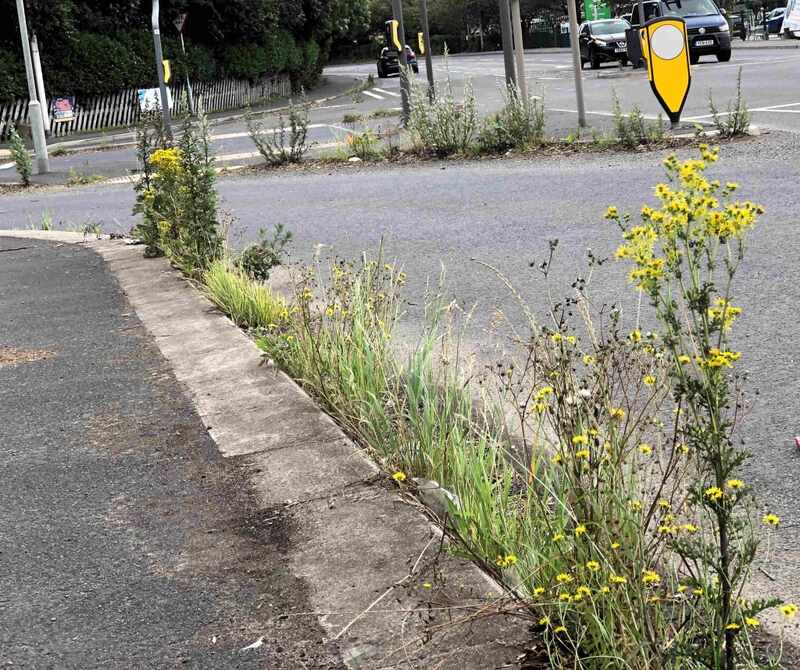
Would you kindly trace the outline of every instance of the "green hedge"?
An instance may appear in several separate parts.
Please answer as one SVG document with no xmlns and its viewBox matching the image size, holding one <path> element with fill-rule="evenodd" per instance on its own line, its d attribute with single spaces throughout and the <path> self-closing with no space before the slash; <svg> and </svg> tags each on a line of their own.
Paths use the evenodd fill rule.
<svg viewBox="0 0 800 670">
<path fill-rule="evenodd" d="M 122 89 L 155 86 L 157 82 L 154 63 L 152 34 L 146 30 L 134 30 L 110 34 L 74 32 L 69 41 L 60 45 L 59 53 L 43 51 L 43 68 L 49 96 L 66 95 L 91 96 L 118 92 Z M 323 47 L 312 39 L 299 44 L 288 31 L 278 31 L 265 38 L 265 44 L 246 44 L 224 47 L 217 52 L 202 46 L 186 43 L 187 55 L 183 57 L 178 39 L 162 38 L 165 57 L 171 60 L 174 81 L 183 81 L 187 66 L 194 81 L 207 81 L 222 77 L 239 78 L 253 80 L 269 75 L 285 73 L 290 75 L 295 89 L 309 88 L 317 83 L 324 63 Z M 27 97 L 24 68 L 16 53 L 0 49 L 0 102 Z"/>
</svg>

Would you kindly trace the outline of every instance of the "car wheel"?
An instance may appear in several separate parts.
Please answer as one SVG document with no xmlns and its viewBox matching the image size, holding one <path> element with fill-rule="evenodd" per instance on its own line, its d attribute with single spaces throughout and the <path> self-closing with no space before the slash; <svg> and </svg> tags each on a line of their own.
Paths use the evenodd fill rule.
<svg viewBox="0 0 800 670">
<path fill-rule="evenodd" d="M 377 66 L 378 76 L 380 79 L 387 78 L 387 74 L 384 69 L 381 63 L 379 62 Z"/>
<path fill-rule="evenodd" d="M 692 65 L 696 65 L 699 61 L 699 55 L 693 54 L 690 51 L 690 62 Z"/>
<path fill-rule="evenodd" d="M 419 74 L 419 66 L 415 64 L 415 65 L 412 66 L 412 69 L 415 74 Z"/>
<path fill-rule="evenodd" d="M 590 52 L 591 69 L 596 70 L 600 68 L 600 61 L 599 56 L 593 48 Z"/>
<path fill-rule="evenodd" d="M 627 57 L 621 57 L 619 61 L 621 67 L 623 67 L 627 66 L 628 62 L 628 61 Z"/>
<path fill-rule="evenodd" d="M 730 61 L 731 57 L 731 50 L 729 49 L 727 50 L 722 50 L 717 53 L 717 60 L 720 62 L 726 62 Z"/>
</svg>

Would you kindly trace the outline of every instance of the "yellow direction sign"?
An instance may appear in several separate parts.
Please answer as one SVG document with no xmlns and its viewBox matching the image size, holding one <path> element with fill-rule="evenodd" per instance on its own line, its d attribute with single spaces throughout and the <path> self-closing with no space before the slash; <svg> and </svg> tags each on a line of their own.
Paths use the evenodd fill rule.
<svg viewBox="0 0 800 670">
<path fill-rule="evenodd" d="M 424 34 L 420 31 L 418 34 L 418 44 L 420 55 L 425 55 L 425 47 Z"/>
<path fill-rule="evenodd" d="M 163 68 L 163 74 L 164 82 L 168 84 L 171 79 L 171 65 L 169 60 L 162 60 Z"/>
<path fill-rule="evenodd" d="M 673 124 L 677 124 L 687 97 L 691 81 L 690 56 L 685 21 L 678 17 L 663 17 L 649 20 L 640 31 L 643 55 L 647 63 L 648 74 L 652 90 Z"/>
</svg>

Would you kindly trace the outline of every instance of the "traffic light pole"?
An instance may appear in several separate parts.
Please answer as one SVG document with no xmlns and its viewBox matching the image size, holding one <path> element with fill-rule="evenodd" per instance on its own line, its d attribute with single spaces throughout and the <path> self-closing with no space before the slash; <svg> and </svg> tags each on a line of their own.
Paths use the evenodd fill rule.
<svg viewBox="0 0 800 670">
<path fill-rule="evenodd" d="M 29 96 L 28 114 L 31 126 L 38 173 L 43 174 L 49 172 L 49 159 L 44 127 L 42 112 L 38 99 L 32 61 L 24 4 L 24 0 L 17 0 L 16 4 L 19 23 Z"/>
<path fill-rule="evenodd" d="M 511 17 L 513 30 L 516 62 L 516 70 L 518 90 L 523 100 L 527 100 L 528 96 L 525 72 L 524 53 L 524 42 L 522 28 L 520 5 L 520 0 L 511 0 Z"/>
<path fill-rule="evenodd" d="M 500 19 L 501 27 L 501 36 L 503 49 L 506 85 L 509 86 L 516 84 L 514 58 L 512 44 L 512 30 L 509 4 L 509 0 L 499 0 Z"/>
<path fill-rule="evenodd" d="M 400 45 L 398 57 L 400 65 L 402 114 L 403 125 L 408 123 L 410 112 L 410 97 L 408 73 L 408 63 L 405 48 L 405 32 L 403 19 L 402 0 L 392 0 L 392 5 L 393 17 L 398 23 L 398 29 L 400 41 Z"/>
<path fill-rule="evenodd" d="M 169 108 L 169 101 L 168 94 L 164 77 L 163 55 L 160 34 L 159 17 L 160 13 L 159 0 L 153 0 L 152 5 L 152 27 L 153 31 L 156 63 L 160 93 L 160 106 L 165 129 L 165 134 L 170 141 L 173 138 L 171 125 L 171 112 Z"/>
<path fill-rule="evenodd" d="M 432 102 L 435 97 L 435 87 L 432 62 L 432 50 L 430 38 L 429 25 L 427 9 L 427 0 L 421 0 L 421 16 L 425 49 L 426 71 L 429 88 L 429 98 Z"/>
<path fill-rule="evenodd" d="M 581 128 L 586 127 L 585 109 L 582 82 L 582 66 L 578 31 L 577 12 L 576 5 L 574 0 L 567 0 L 568 12 L 569 17 L 570 43 L 573 58 L 574 76 L 574 80 L 576 92 L 576 99 L 578 118 L 578 124 Z"/>
</svg>

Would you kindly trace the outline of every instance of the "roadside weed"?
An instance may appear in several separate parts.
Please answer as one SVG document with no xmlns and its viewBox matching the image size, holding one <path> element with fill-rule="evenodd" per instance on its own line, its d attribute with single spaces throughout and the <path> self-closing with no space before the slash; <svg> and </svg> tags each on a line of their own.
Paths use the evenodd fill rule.
<svg viewBox="0 0 800 670">
<path fill-rule="evenodd" d="M 278 126 L 272 129 L 266 129 L 263 123 L 249 110 L 245 117 L 248 133 L 257 149 L 268 165 L 279 165 L 300 162 L 303 156 L 310 148 L 307 142 L 309 119 L 308 106 L 304 104 L 298 106 L 292 102 L 289 107 L 288 118 L 284 118 L 283 114 L 279 114 L 277 120 Z"/>
<path fill-rule="evenodd" d="M 742 68 L 738 69 L 736 95 L 735 101 L 729 101 L 726 113 L 720 113 L 715 104 L 710 89 L 709 92 L 709 108 L 714 125 L 722 137 L 731 138 L 748 134 L 750 123 L 750 114 L 742 94 L 741 84 Z"/>
<path fill-rule="evenodd" d="M 363 160 L 372 160 L 381 157 L 380 139 L 377 133 L 368 127 L 360 131 L 353 131 L 348 134 L 345 139 L 346 144 L 351 154 Z"/>
<path fill-rule="evenodd" d="M 612 100 L 612 106 L 614 129 L 614 136 L 618 143 L 626 148 L 634 148 L 642 144 L 664 140 L 664 123 L 660 113 L 656 122 L 649 122 L 642 113 L 639 107 L 635 105 L 627 115 L 623 113 L 619 99 L 614 92 Z"/>
<path fill-rule="evenodd" d="M 245 248 L 236 260 L 236 265 L 250 277 L 258 281 L 264 281 L 268 280 L 270 272 L 274 267 L 280 265 L 286 252 L 286 247 L 292 239 L 292 233 L 279 223 L 275 227 L 271 235 L 264 229 L 260 229 L 258 235 L 258 241 L 251 244 Z"/>
<path fill-rule="evenodd" d="M 23 140 L 17 131 L 16 127 L 12 124 L 10 130 L 10 135 L 9 146 L 12 159 L 23 186 L 29 186 L 32 173 L 32 160 Z"/>
<path fill-rule="evenodd" d="M 545 115 L 543 102 L 538 98 L 531 96 L 526 99 L 514 83 L 504 89 L 504 103 L 501 111 L 485 119 L 478 136 L 478 144 L 481 151 L 498 153 L 513 149 L 523 150 L 540 145 L 544 140 Z"/>
<path fill-rule="evenodd" d="M 41 216 L 39 229 L 43 231 L 53 231 L 53 222 L 52 213 L 48 210 L 44 210 Z"/>
<path fill-rule="evenodd" d="M 89 185 L 103 180 L 105 178 L 101 175 L 92 175 L 81 173 L 74 168 L 70 168 L 68 173 L 67 186 L 72 186 Z"/>
<path fill-rule="evenodd" d="M 744 253 L 744 238 L 762 210 L 751 203 L 734 201 L 737 184 L 718 185 L 703 175 L 718 153 L 702 145 L 700 159 L 664 161 L 669 183 L 656 186 L 659 208 L 643 207 L 640 225 L 610 206 L 605 218 L 621 227 L 623 241 L 615 256 L 631 265 L 629 280 L 652 304 L 653 332 L 623 326 L 619 310 L 594 313 L 587 279 L 576 280 L 574 295 L 554 303 L 541 323 L 499 271 L 529 321 L 525 333 L 510 326 L 505 355 L 485 374 L 470 370 L 453 324 L 460 311 L 434 297 L 427 301 L 427 324 L 416 346 L 403 355 L 392 344 L 401 315 L 404 274 L 381 258 L 308 269 L 296 288 L 296 309 L 282 326 L 263 333 L 258 344 L 376 457 L 401 487 L 422 497 L 431 482 L 448 493 L 436 515 L 452 536 L 454 548 L 503 582 L 511 598 L 528 612 L 544 642 L 552 667 L 590 670 L 623 667 L 629 670 L 758 667 L 751 633 L 759 624 L 759 613 L 781 601 L 748 599 L 745 588 L 758 543 L 754 529 L 752 489 L 737 474 L 747 455 L 734 445 L 742 379 L 735 370 L 740 354 L 730 347 L 730 332 L 741 311 L 733 302 L 732 281 Z M 549 259 L 538 267 L 547 280 L 558 244 L 553 241 Z M 589 254 L 589 278 L 604 262 Z M 764 523 L 778 525 L 779 519 L 766 514 Z M 795 610 L 788 604 L 783 615 L 790 618 Z"/>
<path fill-rule="evenodd" d="M 467 153 L 478 130 L 479 120 L 472 84 L 468 81 L 464 84 L 463 101 L 459 102 L 455 99 L 452 82 L 447 64 L 445 64 L 446 78 L 435 99 L 430 100 L 427 88 L 419 85 L 414 77 L 409 77 L 411 93 L 411 109 L 407 127 L 419 151 L 433 154 L 440 157 Z"/>
<path fill-rule="evenodd" d="M 228 260 L 223 259 L 214 261 L 202 276 L 203 290 L 210 300 L 215 304 L 239 326 L 246 329 L 275 329 L 285 322 L 289 315 L 289 309 L 285 300 L 273 292 L 263 283 L 254 280 Z"/>
</svg>

